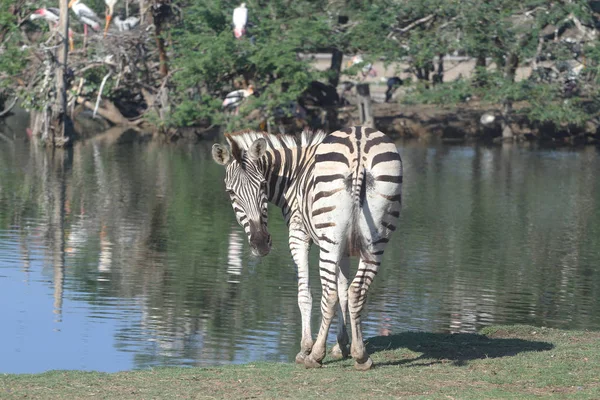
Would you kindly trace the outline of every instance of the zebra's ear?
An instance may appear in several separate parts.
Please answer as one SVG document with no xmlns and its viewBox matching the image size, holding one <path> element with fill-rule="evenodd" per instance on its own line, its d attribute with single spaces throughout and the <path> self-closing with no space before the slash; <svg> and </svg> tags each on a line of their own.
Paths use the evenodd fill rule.
<svg viewBox="0 0 600 400">
<path fill-rule="evenodd" d="M 250 147 L 248 151 L 248 156 L 249 154 L 250 159 L 255 160 L 259 159 L 261 157 L 265 154 L 267 145 L 266 140 L 262 138 L 259 138 L 254 141 Z"/>
<path fill-rule="evenodd" d="M 229 163 L 231 156 L 231 155 L 228 149 L 224 146 L 220 144 L 214 144 L 212 147 L 212 156 L 215 161 L 216 162 L 221 165 L 225 165 Z"/>
</svg>

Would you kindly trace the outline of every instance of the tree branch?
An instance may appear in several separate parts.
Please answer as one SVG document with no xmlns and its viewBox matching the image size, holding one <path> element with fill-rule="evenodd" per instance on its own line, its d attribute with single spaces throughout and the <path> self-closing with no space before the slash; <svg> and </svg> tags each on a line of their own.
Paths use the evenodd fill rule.
<svg viewBox="0 0 600 400">
<path fill-rule="evenodd" d="M 427 16 L 422 18 L 415 21 L 403 28 L 393 28 L 394 32 L 402 34 L 405 33 L 414 28 L 428 22 L 433 19 L 436 15 L 435 14 L 431 14 Z"/>
<path fill-rule="evenodd" d="M 6 109 L 1 112 L 0 113 L 0 118 L 1 118 L 10 112 L 14 106 L 15 106 L 18 99 L 19 98 L 15 97 L 10 105 L 5 108 Z"/>
</svg>

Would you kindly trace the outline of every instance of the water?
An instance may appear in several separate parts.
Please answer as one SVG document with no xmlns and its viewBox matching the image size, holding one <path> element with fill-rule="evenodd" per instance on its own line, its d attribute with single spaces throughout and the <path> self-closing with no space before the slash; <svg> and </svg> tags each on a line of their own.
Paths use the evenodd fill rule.
<svg viewBox="0 0 600 400">
<path fill-rule="evenodd" d="M 277 208 L 271 210 L 270 227 L 275 250 L 262 261 L 251 258 L 243 231 L 236 224 L 222 182 L 224 170 L 210 159 L 210 144 L 181 147 L 155 144 L 104 145 L 100 142 L 81 143 L 69 152 L 50 152 L 21 143 L 2 142 L 0 152 L 0 372 L 38 372 L 56 368 L 111 371 L 166 365 L 212 365 L 249 362 L 254 360 L 291 361 L 300 347 L 300 316 L 297 305 L 295 273 L 287 247 L 287 232 Z M 404 203 L 400 226 L 389 245 L 381 271 L 371 291 L 364 328 L 366 337 L 416 330 L 435 332 L 473 332 L 488 324 L 524 324 L 575 329 L 600 330 L 600 156 L 596 149 L 570 150 L 534 150 L 516 147 L 431 147 L 410 143 L 398 143 L 405 166 Z M 318 326 L 319 282 L 313 267 L 314 333 Z M 317 252 L 310 253 L 314 267 Z"/>
</svg>

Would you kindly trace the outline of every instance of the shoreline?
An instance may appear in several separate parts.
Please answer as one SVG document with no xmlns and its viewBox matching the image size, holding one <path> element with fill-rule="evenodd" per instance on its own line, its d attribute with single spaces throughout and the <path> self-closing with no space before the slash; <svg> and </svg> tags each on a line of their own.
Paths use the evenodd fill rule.
<svg viewBox="0 0 600 400">
<path fill-rule="evenodd" d="M 404 332 L 390 336 L 381 336 L 368 339 L 367 344 L 377 367 L 367 372 L 354 371 L 352 360 L 335 361 L 326 356 L 323 368 L 308 370 L 296 364 L 256 362 L 247 364 L 200 368 L 167 367 L 111 373 L 72 371 L 53 371 L 37 374 L 0 374 L 0 398 L 21 398 L 25 397 L 58 399 L 92 397 L 115 398 L 165 398 L 170 397 L 199 398 L 308 398 L 334 395 L 337 399 L 359 395 L 380 398 L 398 397 L 419 398 L 532 398 L 552 396 L 576 396 L 581 399 L 600 398 L 600 332 L 574 331 L 520 325 L 487 327 L 477 334 L 456 333 Z"/>
</svg>

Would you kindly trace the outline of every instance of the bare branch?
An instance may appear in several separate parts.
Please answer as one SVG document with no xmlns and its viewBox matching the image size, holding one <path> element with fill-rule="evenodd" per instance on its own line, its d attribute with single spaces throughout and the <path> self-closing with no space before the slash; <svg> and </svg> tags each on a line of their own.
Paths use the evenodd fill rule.
<svg viewBox="0 0 600 400">
<path fill-rule="evenodd" d="M 93 118 L 95 118 L 99 105 L 102 95 L 103 90 L 107 80 L 110 76 L 112 73 L 112 71 L 109 71 L 104 77 L 98 92 L 97 99 L 94 109 L 93 116 Z"/>
<path fill-rule="evenodd" d="M 576 16 L 571 13 L 568 17 L 575 25 L 583 34 L 588 40 L 592 41 L 596 40 L 597 36 L 597 30 L 594 28 L 589 28 L 585 27 L 582 23 Z"/>
<path fill-rule="evenodd" d="M 407 26 L 403 28 L 394 28 L 394 31 L 401 34 L 405 33 L 414 28 L 428 22 L 437 16 L 435 14 L 431 14 L 427 16 L 417 20 L 413 22 Z"/>
<path fill-rule="evenodd" d="M 1 112 L 0 113 L 0 118 L 1 118 L 5 115 L 9 113 L 16 104 L 16 103 L 18 99 L 19 98 L 15 97 L 10 105 L 9 105 Z"/>
</svg>

